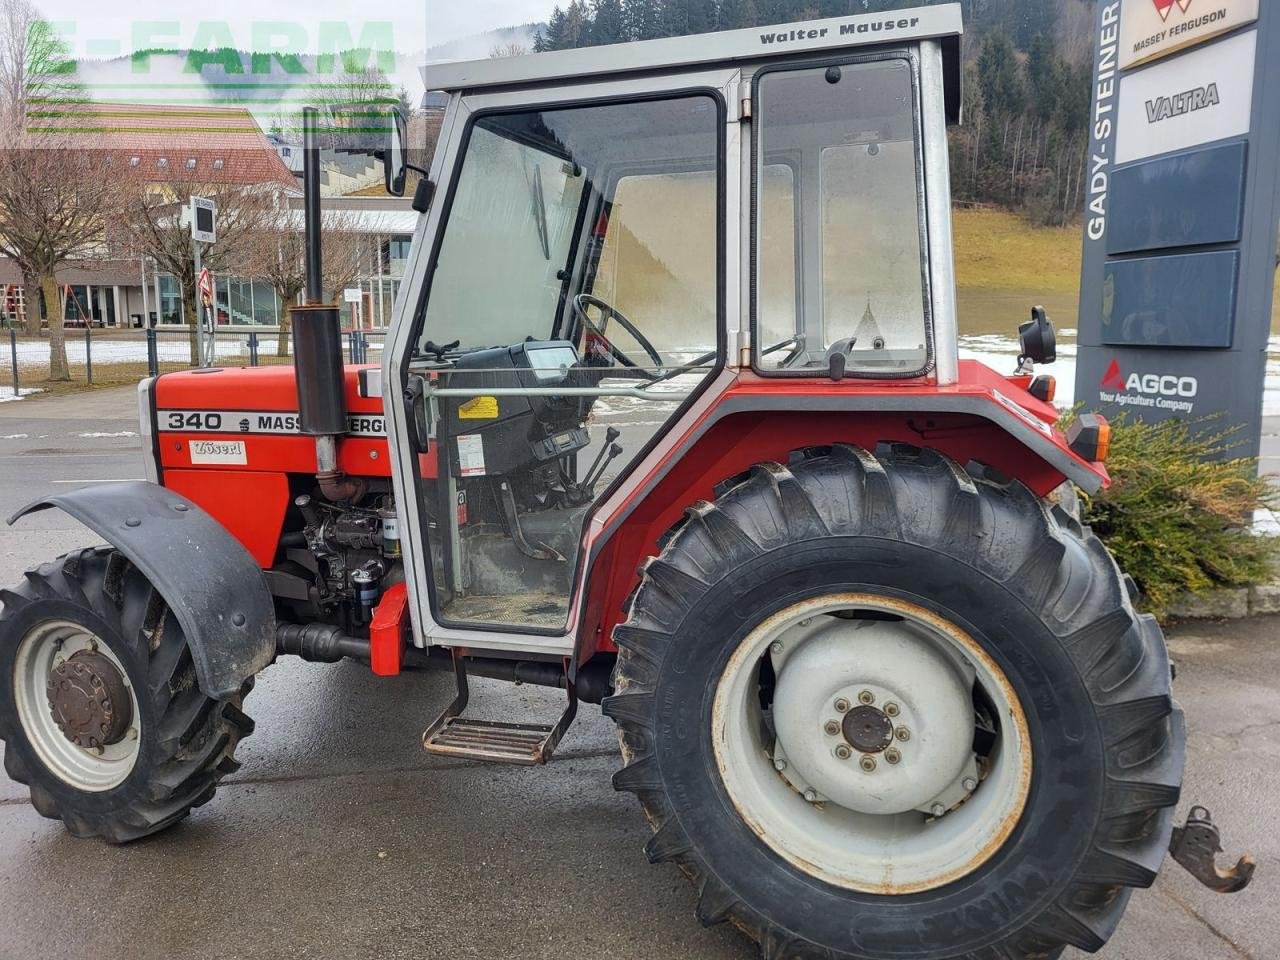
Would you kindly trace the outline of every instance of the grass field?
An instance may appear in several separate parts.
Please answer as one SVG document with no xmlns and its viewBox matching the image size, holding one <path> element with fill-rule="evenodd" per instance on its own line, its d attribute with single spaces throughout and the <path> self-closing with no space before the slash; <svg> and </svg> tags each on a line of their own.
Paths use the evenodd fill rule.
<svg viewBox="0 0 1280 960">
<path fill-rule="evenodd" d="M 954 218 L 954 230 L 958 286 L 962 289 L 986 291 L 1011 291 L 1037 290 L 1054 294 L 1076 294 L 1080 282 L 1082 239 L 1080 227 L 1056 228 L 1034 226 L 1017 214 L 994 211 L 956 210 Z"/>
</svg>

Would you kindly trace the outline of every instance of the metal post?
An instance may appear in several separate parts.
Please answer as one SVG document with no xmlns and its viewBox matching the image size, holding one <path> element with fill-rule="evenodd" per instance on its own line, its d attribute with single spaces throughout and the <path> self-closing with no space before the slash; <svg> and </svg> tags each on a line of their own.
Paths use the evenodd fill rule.
<svg viewBox="0 0 1280 960">
<path fill-rule="evenodd" d="M 157 330 L 150 324 L 148 319 L 146 327 L 146 336 L 149 376 L 154 377 L 159 376 L 158 363 Z"/>
<path fill-rule="evenodd" d="M 307 299 L 309 304 L 320 304 L 322 295 L 322 257 L 321 234 L 320 179 L 320 153 L 318 143 L 319 109 L 307 106 L 303 110 L 304 132 L 304 208 L 306 251 Z"/>
<path fill-rule="evenodd" d="M 250 363 L 251 367 L 257 367 L 259 364 L 259 350 L 258 337 L 257 333 L 251 331 L 248 336 L 248 343 L 250 355 Z"/>
<path fill-rule="evenodd" d="M 92 353 L 91 318 L 86 318 L 85 323 L 86 369 L 87 381 L 89 385 L 93 385 Z"/>
<path fill-rule="evenodd" d="M 192 243 L 194 259 L 194 295 L 196 315 L 194 321 L 196 327 L 197 361 L 199 367 L 204 368 L 210 365 L 206 360 L 206 347 L 205 340 L 203 299 L 199 290 L 199 281 L 202 271 L 202 261 L 200 243 L 193 239 Z"/>
<path fill-rule="evenodd" d="M 15 329 L 11 325 L 9 332 L 11 351 L 12 375 L 13 381 L 14 395 L 16 399 L 21 396 L 20 386 L 19 371 L 17 356 L 17 334 Z"/>
<path fill-rule="evenodd" d="M 143 302 L 143 327 L 147 328 L 151 327 L 146 274 L 146 258 L 140 258 L 141 272 L 141 286 Z"/>
<path fill-rule="evenodd" d="M 158 261 L 155 261 L 153 278 L 156 308 L 156 322 L 157 326 L 162 320 L 162 302 L 160 288 L 160 275 Z"/>
</svg>

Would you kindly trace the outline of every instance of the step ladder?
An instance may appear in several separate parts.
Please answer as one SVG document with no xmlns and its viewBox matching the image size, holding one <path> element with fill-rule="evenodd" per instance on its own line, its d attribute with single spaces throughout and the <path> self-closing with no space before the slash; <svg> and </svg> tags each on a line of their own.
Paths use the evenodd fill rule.
<svg viewBox="0 0 1280 960">
<path fill-rule="evenodd" d="M 457 693 L 453 701 L 423 734 L 423 747 L 429 754 L 498 763 L 529 766 L 544 764 L 549 760 L 576 715 L 577 705 L 576 691 L 572 680 L 566 677 L 567 706 L 559 719 L 554 725 L 514 723 L 473 719 L 461 716 L 470 701 L 465 657 L 454 651 L 453 662 Z"/>
</svg>

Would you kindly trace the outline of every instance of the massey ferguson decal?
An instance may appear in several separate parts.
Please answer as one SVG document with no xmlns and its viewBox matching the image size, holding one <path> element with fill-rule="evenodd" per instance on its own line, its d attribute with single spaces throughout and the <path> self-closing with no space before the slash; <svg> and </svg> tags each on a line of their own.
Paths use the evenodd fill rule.
<svg viewBox="0 0 1280 960">
<path fill-rule="evenodd" d="M 156 412 L 160 432 L 292 435 L 301 434 L 299 414 L 295 412 L 204 410 L 160 410 Z M 348 435 L 368 439 L 381 439 L 386 437 L 385 419 L 382 415 L 366 414 L 348 414 Z"/>
<path fill-rule="evenodd" d="M 1259 0 L 1124 0 L 1122 28 L 1122 68 L 1127 69 L 1207 41 L 1256 20 L 1259 12 Z"/>
<path fill-rule="evenodd" d="M 1199 393 L 1199 383 L 1196 377 L 1154 373 L 1125 372 L 1118 358 L 1113 358 L 1102 378 L 1099 395 L 1102 402 L 1124 407 L 1142 407 L 1158 409 L 1188 415 L 1194 412 L 1196 399 Z"/>
</svg>

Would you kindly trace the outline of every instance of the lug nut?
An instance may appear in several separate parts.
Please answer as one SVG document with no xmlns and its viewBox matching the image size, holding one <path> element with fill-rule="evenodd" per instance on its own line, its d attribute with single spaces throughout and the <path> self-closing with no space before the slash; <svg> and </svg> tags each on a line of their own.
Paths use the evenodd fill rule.
<svg viewBox="0 0 1280 960">
<path fill-rule="evenodd" d="M 849 712 L 851 706 L 848 700 L 843 698 L 841 698 L 836 700 L 834 705 L 837 712 L 843 714 Z"/>
<path fill-rule="evenodd" d="M 787 768 L 787 762 L 782 759 L 778 759 L 774 761 L 775 770 L 779 772 L 785 771 Z"/>
<path fill-rule="evenodd" d="M 807 802 L 814 803 L 816 802 L 818 798 L 816 793 L 813 789 L 809 789 L 804 792 L 804 798 Z"/>
<path fill-rule="evenodd" d="M 885 705 L 884 710 L 885 714 L 892 719 L 900 715 L 900 708 L 898 704 L 894 702 L 890 702 Z"/>
<path fill-rule="evenodd" d="M 898 764 L 901 760 L 901 754 L 895 749 L 889 749 L 884 754 L 886 761 L 891 764 Z"/>
<path fill-rule="evenodd" d="M 963 787 L 967 792 L 972 793 L 978 788 L 978 781 L 972 778 L 965 778 L 962 783 Z"/>
<path fill-rule="evenodd" d="M 897 727 L 894 733 L 897 740 L 904 743 L 910 741 L 912 735 L 907 727 Z"/>
<path fill-rule="evenodd" d="M 872 705 L 875 701 L 875 695 L 870 691 L 862 691 L 859 695 L 859 701 L 864 705 Z"/>
<path fill-rule="evenodd" d="M 841 731 L 841 726 L 838 722 L 831 720 L 826 722 L 824 729 L 826 733 L 831 736 L 837 736 Z"/>
<path fill-rule="evenodd" d="M 841 760 L 849 760 L 852 755 L 852 750 L 847 744 L 839 744 L 834 751 L 836 757 Z"/>
<path fill-rule="evenodd" d="M 784 651 L 784 645 L 780 642 L 776 642 L 771 645 L 771 652 L 775 655 L 781 655 Z"/>
<path fill-rule="evenodd" d="M 864 756 L 860 762 L 861 769 L 865 772 L 870 773 L 874 772 L 877 768 L 876 760 L 870 756 Z"/>
<path fill-rule="evenodd" d="M 932 815 L 936 818 L 940 818 L 946 814 L 946 808 L 941 803 L 937 803 L 932 806 Z"/>
</svg>

